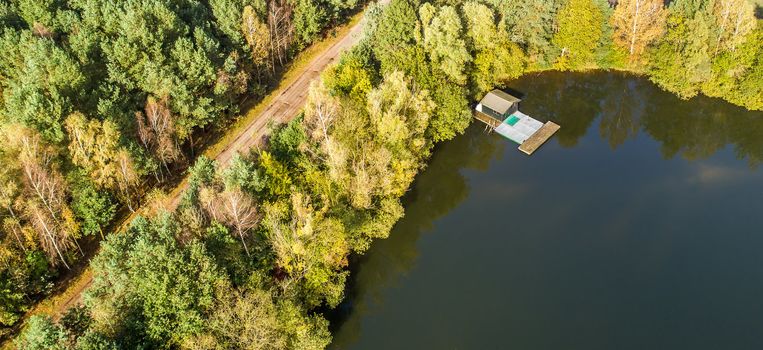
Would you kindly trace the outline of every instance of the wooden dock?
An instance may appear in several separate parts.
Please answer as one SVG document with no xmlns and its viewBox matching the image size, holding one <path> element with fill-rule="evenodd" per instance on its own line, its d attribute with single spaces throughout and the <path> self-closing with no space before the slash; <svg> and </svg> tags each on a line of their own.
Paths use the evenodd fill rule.
<svg viewBox="0 0 763 350">
<path fill-rule="evenodd" d="M 487 93 L 474 108 L 474 118 L 486 124 L 488 128 L 507 139 L 512 141 L 519 145 L 518 149 L 529 156 L 534 152 L 559 130 L 560 126 L 551 121 L 543 123 L 518 110 L 521 99 L 502 90 L 496 89 Z"/>
<path fill-rule="evenodd" d="M 513 114 L 513 116 L 519 116 L 521 122 L 512 126 L 487 114 L 477 111 L 473 111 L 474 118 L 485 124 L 492 130 L 504 137 L 519 144 L 518 149 L 527 155 L 531 155 L 547 141 L 560 129 L 560 125 L 553 122 L 549 121 L 544 124 L 518 111 Z"/>
<path fill-rule="evenodd" d="M 554 133 L 560 129 L 559 125 L 553 122 L 549 121 L 544 124 L 538 131 L 533 134 L 525 141 L 520 145 L 518 149 L 528 155 L 530 155 L 534 152 L 550 138 Z"/>
</svg>

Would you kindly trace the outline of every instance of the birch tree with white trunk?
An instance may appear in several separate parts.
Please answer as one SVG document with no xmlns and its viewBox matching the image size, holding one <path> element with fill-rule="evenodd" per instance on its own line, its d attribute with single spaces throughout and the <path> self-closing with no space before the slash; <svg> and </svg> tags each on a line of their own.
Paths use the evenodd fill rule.
<svg viewBox="0 0 763 350">
<path fill-rule="evenodd" d="M 631 62 L 636 62 L 640 57 L 648 46 L 663 34 L 667 17 L 667 13 L 662 0 L 622 0 L 618 5 L 611 17 L 611 21 L 614 31 L 614 40 L 617 45 L 623 48 L 628 52 Z"/>
</svg>

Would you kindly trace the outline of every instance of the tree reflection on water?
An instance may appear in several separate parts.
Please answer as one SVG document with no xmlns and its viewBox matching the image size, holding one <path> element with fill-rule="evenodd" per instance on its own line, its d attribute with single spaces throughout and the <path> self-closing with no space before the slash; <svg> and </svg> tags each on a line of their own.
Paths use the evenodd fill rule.
<svg viewBox="0 0 763 350">
<path fill-rule="evenodd" d="M 541 120 L 552 120 L 563 126 L 555 137 L 560 145 L 567 148 L 575 147 L 595 120 L 599 118 L 599 134 L 614 149 L 643 131 L 661 143 L 662 154 L 666 159 L 679 155 L 687 160 L 705 159 L 728 146 L 733 147 L 739 159 L 743 159 L 753 166 L 759 164 L 763 157 L 763 112 L 747 110 L 718 99 L 700 96 L 685 101 L 664 91 L 644 78 L 626 73 L 610 72 L 577 73 L 547 72 L 523 77 L 511 84 L 512 88 L 526 92 L 522 108 L 527 113 Z"/>
</svg>

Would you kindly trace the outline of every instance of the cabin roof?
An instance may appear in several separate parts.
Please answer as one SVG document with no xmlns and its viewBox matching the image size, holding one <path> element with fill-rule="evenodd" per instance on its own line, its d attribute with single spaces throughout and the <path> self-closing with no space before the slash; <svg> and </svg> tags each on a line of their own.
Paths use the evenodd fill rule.
<svg viewBox="0 0 763 350">
<path fill-rule="evenodd" d="M 480 104 L 500 114 L 506 113 L 512 105 L 521 101 L 520 99 L 505 92 L 501 90 L 496 89 L 488 93 L 480 102 Z"/>
</svg>

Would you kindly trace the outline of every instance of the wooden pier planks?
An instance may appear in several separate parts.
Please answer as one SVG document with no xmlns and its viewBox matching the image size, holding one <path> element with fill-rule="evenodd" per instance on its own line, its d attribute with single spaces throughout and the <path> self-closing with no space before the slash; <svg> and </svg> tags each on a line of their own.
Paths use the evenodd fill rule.
<svg viewBox="0 0 763 350">
<path fill-rule="evenodd" d="M 539 130 L 532 135 L 524 142 L 520 145 L 518 149 L 528 155 L 530 155 L 534 152 L 550 138 L 554 133 L 560 129 L 559 125 L 553 122 L 549 121 L 544 124 Z"/>
<path fill-rule="evenodd" d="M 501 125 L 502 121 L 494 118 L 488 115 L 478 111 L 474 111 L 474 118 L 486 124 L 492 128 L 495 128 Z"/>
</svg>

